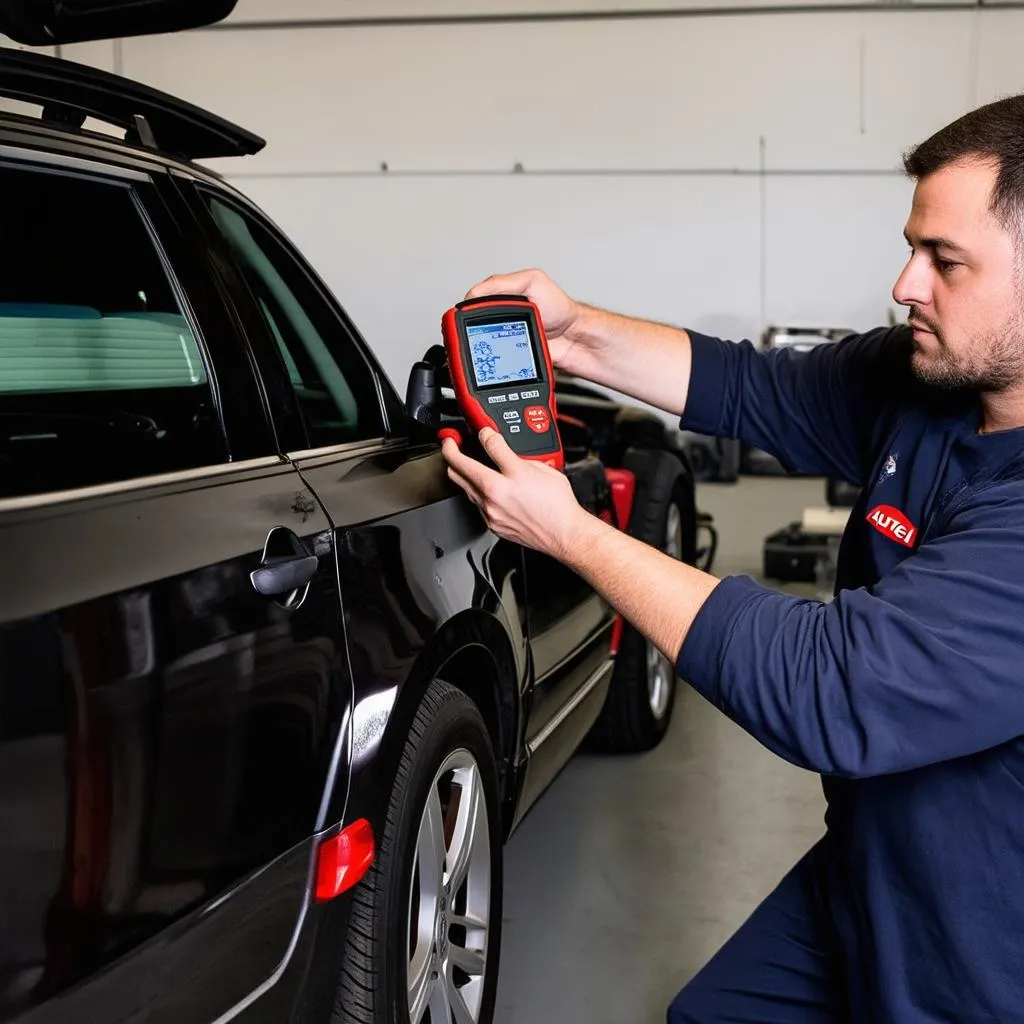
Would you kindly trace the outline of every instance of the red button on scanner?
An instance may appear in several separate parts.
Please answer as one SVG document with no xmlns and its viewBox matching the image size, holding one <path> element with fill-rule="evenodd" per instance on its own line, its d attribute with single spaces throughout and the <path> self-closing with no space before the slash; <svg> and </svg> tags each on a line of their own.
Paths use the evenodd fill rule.
<svg viewBox="0 0 1024 1024">
<path fill-rule="evenodd" d="M 526 408 L 524 412 L 526 423 L 533 432 L 540 433 L 546 432 L 550 426 L 550 419 L 547 409 L 543 406 L 532 406 Z"/>
</svg>

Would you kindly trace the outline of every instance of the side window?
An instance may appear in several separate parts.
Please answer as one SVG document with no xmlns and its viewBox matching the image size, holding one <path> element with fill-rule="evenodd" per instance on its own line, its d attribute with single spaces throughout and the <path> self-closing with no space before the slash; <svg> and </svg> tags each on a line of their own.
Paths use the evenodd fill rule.
<svg viewBox="0 0 1024 1024">
<path fill-rule="evenodd" d="M 382 415 L 372 372 L 331 306 L 321 294 L 303 266 L 260 221 L 218 197 L 199 190 L 217 226 L 225 238 L 279 349 L 284 369 L 289 378 L 303 416 L 310 447 L 320 447 L 377 437 L 383 433 Z"/>
<path fill-rule="evenodd" d="M 181 308 L 139 203 L 138 186 L 33 168 L 0 166 L 0 190 L 4 197 L 2 271 L 0 275 L 0 498 L 107 483 L 216 463 L 226 458 L 204 358 Z"/>
</svg>

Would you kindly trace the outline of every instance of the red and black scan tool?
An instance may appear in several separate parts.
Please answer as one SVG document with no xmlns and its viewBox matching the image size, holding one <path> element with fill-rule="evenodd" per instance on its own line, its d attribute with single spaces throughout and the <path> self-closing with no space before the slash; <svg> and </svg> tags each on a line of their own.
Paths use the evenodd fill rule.
<svg viewBox="0 0 1024 1024">
<path fill-rule="evenodd" d="M 498 431 L 521 458 L 545 462 L 560 470 L 564 468 L 564 452 L 557 426 L 553 368 L 539 310 L 528 298 L 520 295 L 492 295 L 460 302 L 443 314 L 442 329 L 452 386 L 468 425 L 477 433 L 487 425 Z"/>
</svg>

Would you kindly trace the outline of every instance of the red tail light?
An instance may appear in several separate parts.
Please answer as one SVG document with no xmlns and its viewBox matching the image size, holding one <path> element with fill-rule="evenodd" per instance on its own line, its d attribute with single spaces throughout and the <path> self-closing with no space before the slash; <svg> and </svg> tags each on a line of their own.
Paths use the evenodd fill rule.
<svg viewBox="0 0 1024 1024">
<path fill-rule="evenodd" d="M 317 869 L 315 897 L 317 901 L 328 901 L 355 886 L 366 874 L 372 865 L 375 853 L 375 846 L 372 827 L 366 819 L 359 819 L 348 826 L 335 836 L 323 841 L 318 848 Z"/>
</svg>

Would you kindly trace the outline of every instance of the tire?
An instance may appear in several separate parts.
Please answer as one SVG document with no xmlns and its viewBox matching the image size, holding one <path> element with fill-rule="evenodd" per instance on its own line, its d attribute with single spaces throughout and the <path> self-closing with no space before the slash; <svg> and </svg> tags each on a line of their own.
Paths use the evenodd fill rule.
<svg viewBox="0 0 1024 1024">
<path fill-rule="evenodd" d="M 333 1024 L 448 1024 L 443 1010 L 454 988 L 469 1010 L 469 1016 L 455 1019 L 491 1024 L 496 996 L 501 935 L 503 851 L 495 757 L 487 729 L 475 705 L 459 689 L 436 679 L 426 691 L 411 727 L 391 793 L 374 866 L 356 889 L 346 942 L 342 976 L 332 1018 Z M 438 886 L 430 869 L 431 855 L 440 860 L 437 839 L 451 826 L 447 854 L 469 851 L 468 870 L 443 904 L 437 892 L 446 893 L 451 860 L 440 862 L 442 884 Z M 477 825 L 471 842 L 459 844 L 467 823 L 475 808 Z M 468 912 L 487 927 L 471 929 L 457 922 Z M 421 979 L 411 990 L 411 979 Z"/>
<path fill-rule="evenodd" d="M 592 745 L 601 750 L 623 753 L 648 751 L 661 743 L 671 721 L 677 685 L 675 666 L 627 622 L 624 626 L 613 675 L 605 705 L 591 732 Z M 694 557 L 692 535 L 695 529 L 696 516 L 693 483 L 674 454 L 660 450 L 634 450 L 627 451 L 623 467 L 635 474 L 637 485 L 628 531 L 630 535 L 690 563 Z"/>
</svg>

